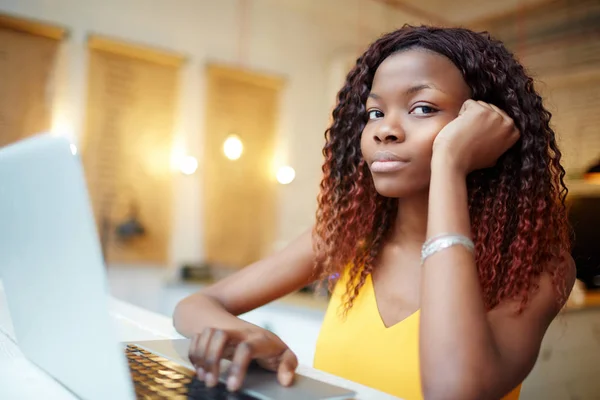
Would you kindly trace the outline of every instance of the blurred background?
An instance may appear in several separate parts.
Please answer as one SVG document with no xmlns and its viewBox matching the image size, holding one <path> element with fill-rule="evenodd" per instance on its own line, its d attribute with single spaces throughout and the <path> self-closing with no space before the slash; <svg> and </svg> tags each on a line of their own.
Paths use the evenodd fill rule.
<svg viewBox="0 0 600 400">
<path fill-rule="evenodd" d="M 524 386 L 523 399 L 600 399 L 600 296 L 600 251 L 596 231 L 600 223 L 600 3 L 596 0 L 248 0 L 0 0 L 0 147 L 43 131 L 67 137 L 83 163 L 113 295 L 145 308 L 170 316 L 178 300 L 207 284 L 277 250 L 312 225 L 321 171 L 323 137 L 337 93 L 355 60 L 375 38 L 406 23 L 459 26 L 488 31 L 506 43 L 536 79 L 536 84 L 553 116 L 553 126 L 559 136 L 569 190 L 570 217 L 576 234 L 574 253 L 580 279 L 568 306 L 552 326 L 543 344 L 538 364 Z M 304 364 L 312 364 L 314 346 L 327 299 L 313 296 L 310 288 L 242 316 L 283 336 Z"/>
</svg>

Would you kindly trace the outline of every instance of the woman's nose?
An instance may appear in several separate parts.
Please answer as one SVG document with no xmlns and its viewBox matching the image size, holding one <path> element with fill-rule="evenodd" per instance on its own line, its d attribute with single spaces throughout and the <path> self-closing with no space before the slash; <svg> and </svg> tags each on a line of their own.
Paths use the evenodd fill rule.
<svg viewBox="0 0 600 400">
<path fill-rule="evenodd" d="M 405 139 L 405 134 L 399 122 L 391 122 L 385 123 L 385 122 L 380 125 L 379 129 L 375 132 L 374 137 L 375 142 L 380 143 L 388 143 L 403 142 Z"/>
</svg>

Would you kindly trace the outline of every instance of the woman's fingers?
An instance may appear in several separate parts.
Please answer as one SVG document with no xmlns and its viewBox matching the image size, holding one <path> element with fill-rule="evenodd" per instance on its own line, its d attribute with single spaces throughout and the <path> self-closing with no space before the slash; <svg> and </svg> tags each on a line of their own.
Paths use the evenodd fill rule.
<svg viewBox="0 0 600 400">
<path fill-rule="evenodd" d="M 212 335 L 207 347 L 204 357 L 205 383 L 207 387 L 215 387 L 218 383 L 220 372 L 220 362 L 222 358 L 224 350 L 228 342 L 228 336 L 226 332 L 221 330 L 216 330 Z"/>
<path fill-rule="evenodd" d="M 240 389 L 245 378 L 248 367 L 253 357 L 253 351 L 252 344 L 248 342 L 241 342 L 236 348 L 229 371 L 229 376 L 227 382 L 227 388 L 231 391 L 236 391 Z"/>
<path fill-rule="evenodd" d="M 478 100 L 477 103 L 483 107 L 488 109 L 493 110 L 492 105 L 489 103 L 483 102 L 485 101 Z"/>
<path fill-rule="evenodd" d="M 200 335 L 195 335 L 191 342 L 190 346 L 189 355 L 190 360 L 196 369 L 198 379 L 203 380 L 205 379 L 206 367 L 205 362 L 208 346 L 210 342 L 215 330 L 211 328 L 207 328 Z"/>
<path fill-rule="evenodd" d="M 218 385 L 220 374 L 220 361 L 225 358 L 232 360 L 228 375 L 227 386 L 230 391 L 236 391 L 241 388 L 252 360 L 256 359 L 260 365 L 269 370 L 276 371 L 279 383 L 286 387 L 293 383 L 295 371 L 298 365 L 297 359 L 293 352 L 277 337 L 266 332 L 250 335 L 245 332 L 229 331 L 207 328 L 200 334 L 193 337 L 190 344 L 189 357 L 197 372 L 198 379 L 203 380 L 208 388 Z"/>
<path fill-rule="evenodd" d="M 510 128 L 511 138 L 510 136 L 511 145 L 517 142 L 520 136 L 520 132 L 518 128 L 514 123 L 514 120 L 503 110 L 492 104 L 489 106 L 496 112 L 501 115 L 505 122 L 506 126 Z"/>
<path fill-rule="evenodd" d="M 286 349 L 282 355 L 280 359 L 280 363 L 277 369 L 277 377 L 280 384 L 284 386 L 290 386 L 293 382 L 296 370 L 298 366 L 298 361 L 296 356 L 290 349 Z"/>
<path fill-rule="evenodd" d="M 460 116 L 461 115 L 469 108 L 474 106 L 477 102 L 471 99 L 467 99 L 462 105 L 458 115 Z"/>
<path fill-rule="evenodd" d="M 511 118 L 501 109 L 494 105 L 490 103 L 486 103 L 490 108 L 499 114 L 505 119 L 511 120 Z"/>
<path fill-rule="evenodd" d="M 195 368 L 199 379 L 203 379 L 203 375 L 201 378 L 199 372 L 201 368 L 200 366 L 201 362 L 199 358 L 199 344 L 202 334 L 198 333 L 191 338 L 190 345 L 188 352 L 188 356 L 192 364 Z"/>
</svg>

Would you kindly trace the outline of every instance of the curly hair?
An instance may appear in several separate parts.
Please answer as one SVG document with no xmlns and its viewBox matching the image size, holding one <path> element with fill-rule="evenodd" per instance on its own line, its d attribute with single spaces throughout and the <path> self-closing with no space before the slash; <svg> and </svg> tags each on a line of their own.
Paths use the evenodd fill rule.
<svg viewBox="0 0 600 400">
<path fill-rule="evenodd" d="M 367 121 L 366 102 L 378 66 L 392 54 L 413 48 L 420 48 L 445 56 L 459 69 L 472 94 L 472 98 L 494 104 L 505 111 L 514 121 L 521 133 L 520 141 L 500 158 L 495 167 L 473 172 L 467 178 L 472 235 L 475 243 L 475 258 L 486 308 L 491 309 L 506 299 L 521 299 L 521 310 L 538 287 L 538 278 L 544 271 L 550 273 L 560 302 L 567 297 L 565 270 L 556 266 L 570 251 L 570 239 L 565 202 L 567 191 L 564 181 L 565 172 L 560 162 L 561 156 L 554 133 L 549 124 L 551 115 L 544 107 L 541 98 L 523 67 L 500 41 L 494 39 L 487 33 L 478 33 L 462 28 L 415 27 L 407 26 L 381 37 L 358 59 L 337 96 L 337 104 L 332 113 L 333 121 L 325 133 L 323 176 L 320 187 L 314 232 L 317 272 L 333 286 L 335 278 L 347 270 L 348 276 L 345 297 L 345 311 L 350 309 L 366 278 L 372 271 L 393 224 L 398 209 L 398 200 L 381 196 L 376 192 L 372 178 L 360 150 L 361 133 Z"/>
</svg>

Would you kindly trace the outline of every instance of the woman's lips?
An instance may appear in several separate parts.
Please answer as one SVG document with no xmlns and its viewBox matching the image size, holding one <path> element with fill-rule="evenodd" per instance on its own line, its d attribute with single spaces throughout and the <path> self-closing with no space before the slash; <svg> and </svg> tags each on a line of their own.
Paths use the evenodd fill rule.
<svg viewBox="0 0 600 400">
<path fill-rule="evenodd" d="M 371 165 L 371 172 L 394 172 L 399 170 L 409 163 L 405 161 L 374 161 Z"/>
<path fill-rule="evenodd" d="M 373 161 L 371 165 L 371 172 L 393 172 L 397 171 L 401 169 L 408 164 L 408 161 L 389 151 L 378 151 L 374 154 Z"/>
</svg>

